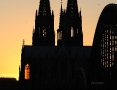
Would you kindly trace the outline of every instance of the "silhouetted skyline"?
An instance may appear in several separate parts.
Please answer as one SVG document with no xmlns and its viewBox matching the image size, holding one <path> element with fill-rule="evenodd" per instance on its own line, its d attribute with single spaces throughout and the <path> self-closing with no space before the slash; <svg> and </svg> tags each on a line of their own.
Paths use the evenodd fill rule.
<svg viewBox="0 0 117 90">
<path fill-rule="evenodd" d="M 25 88 L 30 88 L 35 90 L 40 89 L 54 89 L 56 90 L 61 89 L 85 89 L 87 88 L 88 72 L 90 59 L 91 47 L 93 46 L 84 46 L 83 43 L 82 19 L 82 10 L 78 11 L 78 7 L 77 0 L 67 0 L 67 5 L 65 11 L 62 7 L 61 3 L 60 12 L 59 23 L 59 27 L 57 31 L 57 44 L 55 47 L 55 43 L 54 18 L 54 12 L 55 11 L 51 10 L 51 5 L 49 0 L 40 0 L 39 7 L 40 8 L 36 10 L 35 15 L 35 27 L 33 30 L 32 41 L 32 45 L 24 45 L 22 46 L 21 59 L 21 64 L 19 67 L 19 85 L 20 89 Z"/>
<path fill-rule="evenodd" d="M 91 89 L 89 90 L 105 89 L 103 90 L 112 89 L 116 89 L 116 85 L 117 79 L 116 81 L 117 69 L 116 70 L 117 65 L 116 63 L 117 55 L 116 57 L 117 51 L 117 35 L 116 31 L 117 25 L 117 4 L 107 4 L 103 9 L 99 17 L 96 28 L 93 40 L 93 42 L 92 46 L 84 46 L 83 43 L 82 19 L 81 9 L 78 13 L 78 9 L 77 0 L 67 0 L 67 6 L 65 10 L 62 9 L 62 3 L 61 6 L 60 11 L 59 28 L 57 31 L 57 46 L 55 46 L 54 19 L 54 11 L 50 9 L 51 6 L 49 0 L 40 0 L 39 8 L 40 9 L 36 10 L 35 17 L 35 27 L 33 30 L 32 41 L 32 45 L 22 45 L 21 60 L 21 64 L 19 67 L 19 85 L 20 89 L 24 88 L 37 89 L 53 89 L 57 90 L 58 89 L 80 89 L 84 90 Z"/>
<path fill-rule="evenodd" d="M 0 43 L 1 48 L 0 53 L 1 53 L 0 60 L 1 64 L 0 62 L 1 69 L 0 67 L 0 76 L 3 76 L 18 77 L 18 67 L 20 63 L 21 57 L 21 52 L 22 42 L 24 38 L 25 40 L 25 44 L 31 44 L 32 42 L 32 33 L 35 17 L 34 19 L 35 14 L 35 10 L 38 8 L 39 4 L 39 0 L 34 0 L 36 1 L 30 0 L 31 1 L 27 0 L 16 0 L 1 0 L 0 3 L 0 13 L 1 11 L 0 18 L 1 18 L 0 23 L 0 37 L 1 45 Z M 102 10 L 106 4 L 114 2 L 115 3 L 117 2 L 116 0 L 96 1 L 92 0 L 88 1 L 80 0 L 78 2 L 78 7 L 81 8 L 82 12 L 82 16 L 83 22 L 82 20 L 83 25 L 84 39 L 84 45 L 92 45 L 92 42 L 95 30 L 99 16 Z M 55 30 L 57 30 L 58 29 L 60 5 L 61 0 L 54 1 L 56 0 L 50 0 L 51 2 L 51 9 L 53 9 L 55 14 Z M 66 6 L 66 0 L 63 0 L 63 8 L 67 7 Z"/>
</svg>

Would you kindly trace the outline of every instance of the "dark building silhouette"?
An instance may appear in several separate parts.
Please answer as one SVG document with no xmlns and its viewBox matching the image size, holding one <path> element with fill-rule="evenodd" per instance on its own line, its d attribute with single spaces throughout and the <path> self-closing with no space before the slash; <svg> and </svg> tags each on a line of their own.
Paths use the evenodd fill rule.
<svg viewBox="0 0 117 90">
<path fill-rule="evenodd" d="M 115 4 L 111 3 L 111 4 L 106 5 L 102 11 L 99 17 L 99 19 L 97 23 L 97 27 L 96 28 L 94 37 L 92 46 L 90 62 L 90 78 L 89 89 L 92 90 L 107 90 L 111 89 L 112 90 L 116 90 L 117 88 L 117 4 Z"/>
<path fill-rule="evenodd" d="M 54 13 L 50 8 L 50 4 L 49 0 L 40 0 L 39 10 L 36 10 L 35 21 L 35 28 L 33 31 L 32 41 L 32 45 L 24 45 L 24 43 L 22 47 L 21 60 L 21 65 L 19 68 L 19 85 L 20 89 L 24 89 L 28 88 L 35 89 L 55 89 L 53 90 L 62 89 L 85 89 L 87 88 L 88 74 L 88 63 L 90 58 L 91 46 L 83 46 L 83 39 L 82 22 L 82 18 L 81 11 L 78 12 L 77 0 L 68 0 L 67 2 L 67 6 L 66 10 L 62 10 L 62 5 L 61 3 L 60 13 L 60 17 L 59 28 L 57 31 L 57 35 L 58 39 L 57 42 L 57 46 L 55 46 L 55 42 L 54 21 Z"/>
<path fill-rule="evenodd" d="M 64 45 L 69 46 L 83 46 L 83 39 L 82 24 L 82 19 L 81 10 L 79 13 L 78 10 L 77 0 L 68 0 L 67 2 L 67 6 L 66 10 L 63 10 L 62 5 L 61 3 L 60 15 L 59 28 L 57 31 L 58 36 L 57 39 L 58 39 L 57 43 L 58 47 L 60 45 L 61 47 L 61 45 L 64 41 Z"/>
<path fill-rule="evenodd" d="M 18 80 L 17 82 L 15 78 L 11 78 L 1 77 L 0 80 L 0 90 L 7 90 L 18 89 L 17 85 L 18 87 Z"/>
<path fill-rule="evenodd" d="M 35 20 L 35 29 L 33 31 L 32 45 L 35 46 L 54 46 L 55 44 L 55 40 L 54 25 L 54 13 L 55 12 L 51 11 L 50 7 L 50 3 L 49 0 L 40 0 L 40 4 L 38 12 L 36 9 Z"/>
<path fill-rule="evenodd" d="M 75 90 L 109 90 L 107 89 L 113 90 L 117 89 L 117 61 L 116 63 L 117 57 L 117 30 L 116 32 L 117 26 L 117 4 L 110 4 L 106 5 L 100 15 L 97 25 L 93 41 L 93 45 L 91 46 L 83 46 L 83 38 L 82 23 L 82 19 L 81 10 L 78 12 L 77 0 L 68 0 L 67 3 L 67 7 L 65 10 L 62 8 L 62 4 L 61 3 L 60 13 L 59 28 L 57 31 L 57 46 L 55 46 L 55 42 L 54 21 L 54 13 L 50 8 L 50 4 L 49 0 L 40 0 L 40 3 L 39 10 L 36 10 L 35 21 L 35 29 L 33 29 L 32 44 L 33 45 L 24 45 L 24 40 L 23 42 L 21 56 L 21 66 L 19 66 L 19 81 L 17 82 L 15 78 L 0 78 L 0 90 L 9 90 L 13 89 L 20 90 L 46 90 L 44 89 L 53 90 L 70 90 L 68 89 Z"/>
</svg>

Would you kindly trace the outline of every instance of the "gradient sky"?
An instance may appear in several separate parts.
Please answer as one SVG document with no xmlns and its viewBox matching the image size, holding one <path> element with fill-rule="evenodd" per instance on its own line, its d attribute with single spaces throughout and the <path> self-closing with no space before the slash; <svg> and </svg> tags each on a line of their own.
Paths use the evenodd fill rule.
<svg viewBox="0 0 117 90">
<path fill-rule="evenodd" d="M 35 12 L 39 7 L 39 1 L 41 0 L 0 0 L 0 77 L 15 77 L 17 78 L 19 74 L 18 68 L 20 64 L 21 56 L 22 42 L 24 38 L 25 40 L 25 44 L 27 45 L 31 45 L 32 43 L 32 32 L 35 22 Z M 112 3 L 117 3 L 117 0 L 76 0 L 78 1 L 78 5 L 79 11 L 81 7 L 82 15 L 83 22 L 82 20 L 82 26 L 84 37 L 84 45 L 92 45 L 93 38 L 95 30 L 99 16 L 100 15 L 102 10 L 107 4 Z M 61 3 L 60 5 L 61 0 L 50 0 L 51 8 L 51 10 L 54 10 L 55 20 L 55 32 L 58 28 L 59 18 L 60 7 Z M 66 8 L 67 0 L 63 0 L 63 6 L 64 10 Z"/>
</svg>

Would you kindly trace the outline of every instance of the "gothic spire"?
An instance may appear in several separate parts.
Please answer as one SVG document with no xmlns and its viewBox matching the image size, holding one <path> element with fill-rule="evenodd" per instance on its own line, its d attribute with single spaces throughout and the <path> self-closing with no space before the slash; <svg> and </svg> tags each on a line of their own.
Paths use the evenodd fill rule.
<svg viewBox="0 0 117 90">
<path fill-rule="evenodd" d="M 21 71 L 20 64 L 19 66 L 19 73 Z"/>
<path fill-rule="evenodd" d="M 61 26 L 63 19 L 63 13 L 62 2 L 63 4 L 62 0 L 61 0 L 61 4 L 60 13 L 59 24 L 59 28 Z"/>
<path fill-rule="evenodd" d="M 70 14 L 77 13 L 78 15 L 78 7 L 77 0 L 68 0 L 67 3 L 67 12 L 72 13 Z"/>
<path fill-rule="evenodd" d="M 52 14 L 54 17 L 54 11 L 52 9 Z"/>
<path fill-rule="evenodd" d="M 33 39 L 32 43 L 34 46 L 47 45 L 52 45 L 52 47 L 55 43 L 53 42 L 55 42 L 54 37 L 54 13 L 55 12 L 51 11 L 50 4 L 50 0 L 40 0 L 40 3 L 38 13 L 36 10 L 36 14 L 35 17 L 36 15 L 35 24 L 35 28 L 33 36 L 32 40 Z"/>
<path fill-rule="evenodd" d="M 35 18 L 36 20 L 37 17 L 37 11 L 36 9 Z"/>
<path fill-rule="evenodd" d="M 51 14 L 50 1 L 48 0 L 40 0 L 39 10 L 38 14 L 41 15 L 51 15 Z"/>
<path fill-rule="evenodd" d="M 34 34 L 35 30 L 33 26 L 33 33 L 31 34 Z"/>
<path fill-rule="evenodd" d="M 62 2 L 63 4 L 62 0 L 61 1 L 61 15 L 62 13 Z"/>
<path fill-rule="evenodd" d="M 22 43 L 23 47 L 25 44 L 25 40 L 23 38 L 23 45 Z"/>
<path fill-rule="evenodd" d="M 81 7 L 80 10 L 79 14 L 81 14 L 78 16 L 82 17 L 81 11 Z"/>
</svg>

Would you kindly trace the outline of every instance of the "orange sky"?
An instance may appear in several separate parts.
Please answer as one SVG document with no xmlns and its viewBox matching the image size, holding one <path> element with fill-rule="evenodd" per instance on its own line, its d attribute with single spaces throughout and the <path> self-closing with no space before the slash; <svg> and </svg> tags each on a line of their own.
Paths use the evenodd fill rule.
<svg viewBox="0 0 117 90">
<path fill-rule="evenodd" d="M 25 44 L 31 45 L 32 41 L 32 31 L 34 26 L 35 14 L 36 9 L 38 9 L 39 5 L 39 0 L 0 0 L 0 43 L 0 76 L 3 77 L 18 77 L 18 67 L 20 64 L 21 57 L 21 53 L 22 43 L 23 39 L 25 39 Z M 94 34 L 98 19 L 101 12 L 105 5 L 109 4 L 110 3 L 117 3 L 117 1 L 115 0 L 77 0 L 79 9 L 81 8 L 82 14 L 82 19 L 83 19 L 82 23 L 84 38 L 84 45 L 92 45 L 93 36 Z M 61 0 L 50 0 L 51 5 L 51 9 L 54 10 L 55 20 L 55 31 L 57 30 L 59 21 L 60 3 Z M 67 7 L 66 6 L 67 0 L 63 0 L 63 8 Z"/>
</svg>

